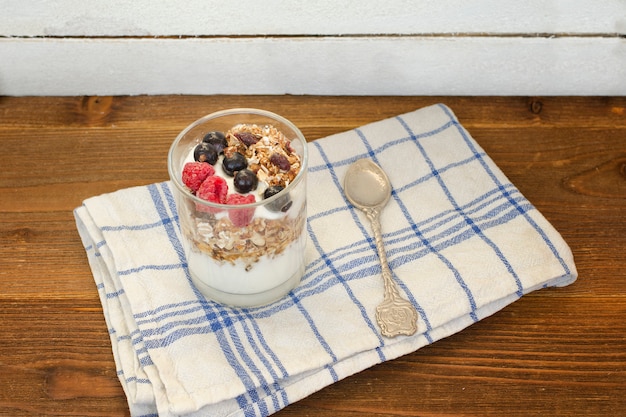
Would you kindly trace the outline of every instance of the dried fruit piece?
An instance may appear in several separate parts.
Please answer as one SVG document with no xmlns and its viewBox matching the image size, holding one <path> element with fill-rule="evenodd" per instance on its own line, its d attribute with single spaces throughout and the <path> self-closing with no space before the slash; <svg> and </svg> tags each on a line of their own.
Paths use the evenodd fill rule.
<svg viewBox="0 0 626 417">
<path fill-rule="evenodd" d="M 243 131 L 245 132 L 238 132 L 233 135 L 242 142 L 247 147 L 248 147 L 258 142 L 260 138 L 256 135 L 252 133 Z"/>
<path fill-rule="evenodd" d="M 286 156 L 278 153 L 273 153 L 270 157 L 270 163 L 278 167 L 280 170 L 285 171 L 289 171 L 291 165 L 289 161 Z"/>
<path fill-rule="evenodd" d="M 244 227 L 248 225 L 252 219 L 254 215 L 255 207 L 250 208 L 234 209 L 229 210 L 229 217 L 234 226 L 240 227 Z M 244 195 L 238 194 L 229 194 L 226 199 L 226 204 L 233 205 L 247 204 L 254 203 L 256 200 L 253 194 Z"/>
<path fill-rule="evenodd" d="M 207 177 L 214 175 L 215 170 L 210 164 L 203 162 L 189 162 L 184 165 L 182 173 L 182 180 L 185 185 L 194 193 L 198 190 L 201 184 L 205 181 Z"/>
</svg>

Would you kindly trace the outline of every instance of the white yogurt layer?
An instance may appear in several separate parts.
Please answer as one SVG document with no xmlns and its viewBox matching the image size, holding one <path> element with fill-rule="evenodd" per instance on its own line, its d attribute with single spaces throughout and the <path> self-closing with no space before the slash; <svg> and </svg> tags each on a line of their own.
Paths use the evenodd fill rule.
<svg viewBox="0 0 626 417">
<path fill-rule="evenodd" d="M 195 248 L 187 251 L 188 267 L 193 281 L 197 288 L 211 299 L 225 304 L 246 307 L 256 306 L 266 304 L 279 298 L 297 285 L 304 272 L 304 257 L 305 235 L 304 230 L 300 238 L 290 244 L 279 254 L 273 257 L 263 256 L 248 270 L 243 262 L 237 260 L 233 263 L 215 260 L 209 255 Z M 186 241 L 186 244 L 194 244 Z"/>
</svg>

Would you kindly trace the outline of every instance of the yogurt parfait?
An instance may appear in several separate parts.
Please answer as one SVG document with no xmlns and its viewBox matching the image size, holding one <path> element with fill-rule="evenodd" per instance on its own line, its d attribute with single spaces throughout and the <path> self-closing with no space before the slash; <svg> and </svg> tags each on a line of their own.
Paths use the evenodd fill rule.
<svg viewBox="0 0 626 417">
<path fill-rule="evenodd" d="M 307 157 L 306 142 L 301 132 L 291 122 L 271 112 L 253 109 L 233 109 L 214 113 L 197 120 L 179 134 L 169 152 L 168 167 L 176 201 L 182 238 L 190 276 L 197 289 L 207 298 L 230 306 L 250 307 L 268 304 L 284 296 L 300 282 L 305 266 L 304 254 L 306 238 L 306 177 Z"/>
</svg>

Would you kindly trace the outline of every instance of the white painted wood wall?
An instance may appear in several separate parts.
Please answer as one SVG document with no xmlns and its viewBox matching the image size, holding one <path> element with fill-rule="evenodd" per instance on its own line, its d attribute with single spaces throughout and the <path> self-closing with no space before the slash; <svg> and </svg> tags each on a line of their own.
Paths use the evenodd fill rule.
<svg viewBox="0 0 626 417">
<path fill-rule="evenodd" d="M 239 94 L 406 95 L 626 95 L 626 0 L 313 0 L 309 1 L 269 0 L 133 0 L 0 0 L 0 95 Z"/>
</svg>

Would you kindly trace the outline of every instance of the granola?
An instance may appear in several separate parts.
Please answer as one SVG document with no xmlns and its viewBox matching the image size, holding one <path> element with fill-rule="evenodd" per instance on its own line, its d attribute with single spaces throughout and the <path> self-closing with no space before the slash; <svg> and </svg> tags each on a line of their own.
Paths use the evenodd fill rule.
<svg viewBox="0 0 626 417">
<path fill-rule="evenodd" d="M 206 218 L 195 218 L 196 230 L 195 236 L 191 236 L 197 248 L 211 256 L 214 260 L 234 263 L 238 260 L 244 263 L 246 270 L 250 270 L 254 264 L 263 256 L 273 257 L 280 254 L 293 242 L 300 238 L 304 227 L 304 215 L 292 217 L 285 217 L 281 219 L 267 219 L 259 217 L 254 218 L 246 227 L 235 227 L 227 217 L 217 219 L 213 216 Z"/>
<path fill-rule="evenodd" d="M 238 152 L 247 157 L 249 169 L 256 173 L 259 180 L 269 186 L 277 185 L 285 187 L 291 183 L 300 171 L 301 162 L 300 157 L 291 147 L 290 142 L 281 131 L 271 125 L 259 126 L 255 124 L 238 124 L 226 133 L 226 139 L 229 146 L 223 150 L 226 157 Z"/>
</svg>

